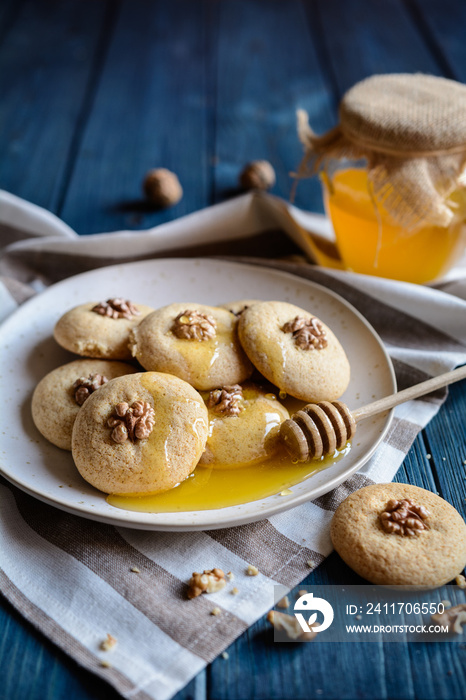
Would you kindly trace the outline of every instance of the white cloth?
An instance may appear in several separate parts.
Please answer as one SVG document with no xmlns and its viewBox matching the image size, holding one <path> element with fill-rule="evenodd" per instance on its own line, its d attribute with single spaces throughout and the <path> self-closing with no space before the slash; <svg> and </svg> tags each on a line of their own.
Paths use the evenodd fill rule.
<svg viewBox="0 0 466 700">
<path fill-rule="evenodd" d="M 45 505 L 3 481 L 0 487 L 0 587 L 5 596 L 34 624 L 85 667 L 107 679 L 126 698 L 167 700 L 273 605 L 273 583 L 292 588 L 332 551 L 328 528 L 334 511 L 346 494 L 369 483 L 391 481 L 415 437 L 439 409 L 446 392 L 397 407 L 394 422 L 379 449 L 359 473 L 330 494 L 261 522 L 227 530 L 174 534 L 118 529 L 72 516 Z M 56 217 L 5 192 L 0 192 L 0 229 L 3 252 L 0 259 L 0 310 L 3 318 L 12 313 L 18 304 L 50 283 L 84 269 L 196 248 L 216 240 L 241 240 L 268 230 L 282 228 L 309 253 L 306 231 L 331 244 L 331 231 L 324 217 L 301 212 L 274 197 L 246 195 L 145 232 L 118 232 L 79 237 Z M 254 260 L 327 285 L 353 303 L 376 327 L 393 359 L 400 385 L 408 385 L 466 362 L 466 276 L 462 268 L 435 289 L 283 261 Z M 183 593 L 186 581 L 202 562 L 209 562 L 240 574 L 239 594 L 233 597 L 227 590 L 187 602 Z M 99 651 L 99 644 L 108 631 L 119 640 L 111 655 Z M 257 577 L 246 577 L 243 572 L 252 559 L 260 570 Z M 209 614 L 215 605 L 222 611 L 218 617 Z M 111 661 L 111 667 L 101 666 L 101 660 Z"/>
</svg>

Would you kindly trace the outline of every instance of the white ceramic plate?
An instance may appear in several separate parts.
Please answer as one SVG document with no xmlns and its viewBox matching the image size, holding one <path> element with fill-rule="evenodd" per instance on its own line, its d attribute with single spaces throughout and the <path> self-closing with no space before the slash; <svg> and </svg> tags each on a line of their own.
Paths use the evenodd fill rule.
<svg viewBox="0 0 466 700">
<path fill-rule="evenodd" d="M 71 455 L 47 442 L 38 432 L 33 423 L 30 410 L 32 392 L 38 381 L 52 369 L 76 358 L 58 346 L 52 336 L 54 324 L 66 310 L 81 303 L 120 296 L 155 307 L 188 300 L 213 305 L 243 298 L 286 301 L 310 310 L 332 328 L 344 346 L 351 364 L 352 374 L 350 385 L 343 399 L 352 409 L 391 393 L 396 389 L 393 368 L 379 337 L 365 319 L 343 299 L 323 287 L 283 272 L 252 266 L 205 259 L 165 259 L 118 265 L 81 274 L 54 285 L 22 306 L 1 326 L 0 361 L 0 394 L 3 404 L 0 421 L 0 473 L 16 486 L 41 500 L 68 512 L 118 526 L 155 530 L 188 531 L 232 526 L 259 520 L 324 494 L 337 486 L 360 468 L 372 455 L 388 429 L 393 414 L 386 414 L 367 421 L 358 433 L 350 453 L 327 469 L 317 473 L 293 488 L 290 496 L 274 496 L 237 506 L 213 510 L 165 513 L 143 513 L 118 509 L 108 504 L 104 495 L 86 483 L 75 469 Z"/>
</svg>

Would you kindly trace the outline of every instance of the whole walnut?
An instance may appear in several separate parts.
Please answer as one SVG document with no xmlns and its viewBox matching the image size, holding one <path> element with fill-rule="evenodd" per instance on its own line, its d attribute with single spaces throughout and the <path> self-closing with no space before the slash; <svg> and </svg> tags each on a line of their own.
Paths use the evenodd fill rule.
<svg viewBox="0 0 466 700">
<path fill-rule="evenodd" d="M 267 160 L 257 160 L 247 164 L 240 175 L 240 184 L 243 189 L 252 189 L 267 190 L 274 186 L 276 180 L 274 168 Z"/>
<path fill-rule="evenodd" d="M 157 168 L 149 171 L 146 175 L 143 184 L 143 190 L 148 200 L 157 207 L 164 208 L 172 206 L 179 202 L 183 195 L 183 190 L 176 174 L 164 168 Z"/>
</svg>

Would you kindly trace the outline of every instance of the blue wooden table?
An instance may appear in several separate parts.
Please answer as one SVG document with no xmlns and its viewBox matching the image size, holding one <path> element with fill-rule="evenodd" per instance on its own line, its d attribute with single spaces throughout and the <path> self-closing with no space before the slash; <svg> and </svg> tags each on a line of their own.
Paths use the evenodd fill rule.
<svg viewBox="0 0 466 700">
<path fill-rule="evenodd" d="M 295 109 L 306 108 L 315 131 L 322 132 L 335 124 L 339 98 L 353 83 L 373 73 L 420 71 L 466 81 L 466 2 L 460 0 L 97 0 L 2 0 L 0 7 L 0 186 L 58 214 L 80 234 L 153 226 L 229 197 L 236 189 L 239 170 L 251 159 L 267 158 L 278 172 L 274 193 L 287 198 L 290 190 L 289 172 L 296 167 L 302 151 L 295 134 Z M 466 645 L 410 644 L 273 645 L 262 619 L 230 647 L 228 661 L 220 657 L 177 696 L 177 700 L 231 700 L 307 698 L 449 699 L 466 697 Z M 0 600 L 0 696 L 1 700 L 90 699 L 117 697 L 105 683 L 84 672 L 19 617 L 9 604 Z M 466 460 L 466 383 L 452 386 L 447 403 L 415 443 L 396 478 L 437 491 L 465 515 Z M 140 204 L 143 173 L 157 165 L 175 170 L 184 186 L 184 197 L 176 207 L 162 212 L 149 211 Z M 358 583 L 358 579 L 334 554 L 305 581 L 309 583 Z M 315 180 L 300 185 L 296 203 L 306 209 L 322 210 L 320 190 Z"/>
</svg>

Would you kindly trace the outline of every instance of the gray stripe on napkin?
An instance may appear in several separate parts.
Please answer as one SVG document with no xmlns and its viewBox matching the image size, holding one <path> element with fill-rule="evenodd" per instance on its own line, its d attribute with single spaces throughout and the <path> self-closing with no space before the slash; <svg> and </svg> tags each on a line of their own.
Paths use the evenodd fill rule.
<svg viewBox="0 0 466 700">
<path fill-rule="evenodd" d="M 28 281 L 37 276 L 51 284 L 77 274 L 122 263 L 129 263 L 162 258 L 203 258 L 223 256 L 227 258 L 243 254 L 261 255 L 268 250 L 273 250 L 275 255 L 281 251 L 285 252 L 288 248 L 287 240 L 279 230 L 270 230 L 245 238 L 223 241 L 219 239 L 211 242 L 192 246 L 186 245 L 157 252 L 149 249 L 148 252 L 135 255 L 127 254 L 123 260 L 117 241 L 108 246 L 108 254 L 78 253 L 75 246 L 69 251 L 61 247 L 56 251 L 48 247 L 43 251 L 40 240 L 37 246 L 11 246 L 0 259 L 0 271 L 2 275 L 13 276 L 23 281 Z"/>
<path fill-rule="evenodd" d="M 374 484 L 375 482 L 362 474 L 357 473 L 338 487 L 330 492 L 320 497 L 313 500 L 312 502 L 325 510 L 335 512 L 339 505 L 352 493 L 366 486 Z"/>
<path fill-rule="evenodd" d="M 392 358 L 392 362 L 395 370 L 397 381 L 397 387 L 399 391 L 432 378 L 431 375 L 424 371 L 397 359 Z M 424 402 L 432 403 L 436 405 L 441 405 L 444 401 L 448 393 L 448 388 L 445 387 L 425 395 L 420 399 Z"/>
<path fill-rule="evenodd" d="M 466 282 L 464 278 L 459 279 L 454 279 L 436 283 L 432 286 L 434 288 L 464 300 L 466 300 Z"/>
<path fill-rule="evenodd" d="M 207 662 L 213 660 L 224 643 L 224 626 L 228 626 L 229 632 L 236 637 L 246 629 L 248 625 L 228 611 L 222 610 L 221 618 L 211 615 L 213 605 L 206 596 L 201 596 L 190 602 L 186 596 L 186 584 L 175 577 L 127 543 L 113 527 L 57 511 L 46 504 L 35 501 L 29 496 L 15 489 L 15 497 L 19 511 L 27 524 L 42 537 L 72 556 L 90 569 L 126 598 L 130 603 L 176 642 Z M 131 572 L 132 567 L 138 568 L 140 573 Z"/>
<path fill-rule="evenodd" d="M 0 276 L 0 280 L 5 286 L 8 291 L 11 295 L 14 300 L 17 304 L 21 304 L 36 294 L 36 291 L 28 285 L 22 283 L 15 279 L 10 277 Z"/>
<path fill-rule="evenodd" d="M 266 520 L 233 528 L 211 531 L 207 533 L 211 538 L 218 542 L 244 560 L 257 567 L 261 573 L 284 585 L 292 587 L 310 571 L 307 562 L 311 560 L 318 564 L 322 562 L 325 557 L 311 549 L 299 545 L 277 531 L 269 521 Z"/>
<path fill-rule="evenodd" d="M 419 425 L 410 421 L 403 419 L 398 419 L 395 417 L 385 438 L 384 442 L 389 445 L 407 454 L 409 450 L 420 430 Z"/>
<path fill-rule="evenodd" d="M 43 235 L 30 230 L 26 231 L 17 227 L 10 223 L 0 222 L 0 250 L 2 250 L 9 245 L 17 242 L 26 238 L 28 239 L 41 238 Z"/>
</svg>

